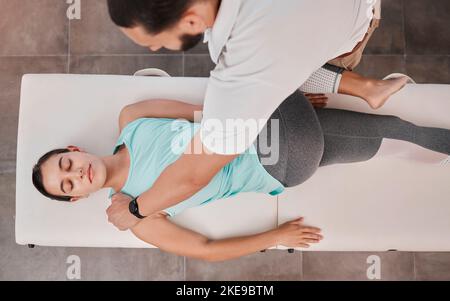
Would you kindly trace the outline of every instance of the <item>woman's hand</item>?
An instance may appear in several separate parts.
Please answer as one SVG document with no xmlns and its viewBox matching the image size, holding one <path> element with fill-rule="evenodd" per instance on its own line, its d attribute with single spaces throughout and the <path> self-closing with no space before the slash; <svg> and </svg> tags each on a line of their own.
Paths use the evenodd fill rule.
<svg viewBox="0 0 450 301">
<path fill-rule="evenodd" d="M 121 231 L 125 231 L 137 225 L 141 220 L 136 217 L 130 213 L 129 209 L 129 205 L 132 200 L 130 196 L 121 193 L 117 193 L 112 196 L 111 200 L 111 204 L 106 212 L 108 216 L 108 221 Z"/>
<path fill-rule="evenodd" d="M 309 227 L 302 225 L 303 221 L 303 217 L 295 220 L 288 222 L 278 227 L 275 231 L 276 235 L 277 245 L 282 245 L 286 247 L 296 248 L 299 247 L 305 248 L 309 248 L 309 244 L 314 243 L 319 243 L 324 237 L 320 235 L 321 229 L 313 227 Z"/>
</svg>

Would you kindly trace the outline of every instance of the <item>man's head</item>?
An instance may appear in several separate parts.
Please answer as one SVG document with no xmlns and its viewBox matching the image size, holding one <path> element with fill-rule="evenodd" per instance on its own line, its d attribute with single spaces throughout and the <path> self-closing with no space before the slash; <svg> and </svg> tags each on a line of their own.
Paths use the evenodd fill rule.
<svg viewBox="0 0 450 301">
<path fill-rule="evenodd" d="M 179 50 L 186 51 L 192 48 L 200 42 L 206 29 L 213 23 L 216 13 L 212 4 L 220 0 L 108 0 L 108 8 L 112 20 L 122 31 L 126 35 L 137 44 L 155 51 L 164 48 L 171 50 Z"/>
<path fill-rule="evenodd" d="M 58 201 L 73 202 L 86 197 L 90 194 L 102 189 L 106 181 L 106 167 L 103 161 L 99 157 L 89 154 L 74 146 L 70 146 L 66 149 L 59 149 L 51 151 L 40 158 L 38 162 L 34 167 L 32 173 L 32 181 L 37 190 L 47 197 Z"/>
</svg>

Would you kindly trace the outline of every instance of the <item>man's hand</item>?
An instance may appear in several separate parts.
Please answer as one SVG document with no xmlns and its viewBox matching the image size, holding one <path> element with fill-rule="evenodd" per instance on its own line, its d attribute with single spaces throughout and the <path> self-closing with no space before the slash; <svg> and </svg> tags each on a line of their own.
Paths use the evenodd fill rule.
<svg viewBox="0 0 450 301">
<path fill-rule="evenodd" d="M 113 195 L 111 199 L 112 203 L 110 207 L 106 210 L 108 217 L 108 221 L 111 223 L 121 231 L 125 231 L 137 225 L 141 220 L 130 213 L 129 208 L 129 204 L 132 199 L 128 196 L 122 193 L 118 193 Z"/>
<path fill-rule="evenodd" d="M 311 103 L 315 108 L 323 108 L 327 106 L 328 102 L 328 97 L 324 94 L 318 94 L 304 93 L 305 96 Z"/>
</svg>

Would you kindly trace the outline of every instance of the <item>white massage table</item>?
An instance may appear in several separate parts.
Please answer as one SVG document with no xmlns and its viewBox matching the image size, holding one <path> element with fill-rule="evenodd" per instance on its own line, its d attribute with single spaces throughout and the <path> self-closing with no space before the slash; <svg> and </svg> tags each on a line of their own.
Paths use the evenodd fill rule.
<svg viewBox="0 0 450 301">
<path fill-rule="evenodd" d="M 206 206 L 190 209 L 173 219 L 179 224 L 213 238 L 222 238 L 256 233 L 270 229 L 292 218 L 304 215 L 307 223 L 322 228 L 326 240 L 308 250 L 323 251 L 384 251 L 391 250 L 414 251 L 450 251 L 450 173 L 448 168 L 417 164 L 390 159 L 348 165 L 332 166 L 320 169 L 314 177 L 299 187 L 289 189 L 277 197 L 254 193 L 244 193 L 232 198 L 216 201 Z M 22 84 L 18 138 L 16 198 L 16 243 L 42 246 L 138 248 L 152 247 L 134 237 L 131 232 L 120 232 L 108 223 L 105 211 L 109 204 L 107 189 L 98 193 L 86 200 L 73 204 L 60 203 L 46 199 L 37 192 L 31 182 L 31 169 L 41 155 L 53 148 L 77 145 L 92 153 L 100 155 L 110 154 L 118 135 L 117 118 L 123 105 L 146 99 L 157 98 L 176 99 L 193 103 L 202 103 L 207 83 L 207 78 L 185 78 L 55 74 L 51 75 L 25 75 Z M 450 85 L 409 85 L 395 97 L 377 114 L 394 114 L 419 124 L 450 128 Z M 360 101 L 350 97 L 332 96 L 330 106 L 368 112 L 372 112 Z"/>
</svg>

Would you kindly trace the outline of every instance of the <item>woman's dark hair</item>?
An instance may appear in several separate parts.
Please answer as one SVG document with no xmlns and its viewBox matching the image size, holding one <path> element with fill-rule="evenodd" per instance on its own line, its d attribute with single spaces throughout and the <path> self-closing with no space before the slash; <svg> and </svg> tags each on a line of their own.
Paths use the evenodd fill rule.
<svg viewBox="0 0 450 301">
<path fill-rule="evenodd" d="M 38 191 L 43 195 L 53 200 L 66 202 L 70 202 L 71 197 L 67 196 L 59 196 L 53 195 L 47 192 L 44 187 L 43 182 L 43 178 L 41 168 L 42 165 L 49 160 L 52 156 L 56 155 L 71 152 L 67 149 L 56 149 L 47 153 L 41 157 L 37 163 L 33 168 L 32 173 L 32 180 L 33 184 Z"/>
<path fill-rule="evenodd" d="M 182 17 L 185 12 L 191 7 L 193 3 L 201 0 L 107 0 L 108 8 L 111 19 L 118 27 L 131 28 L 137 26 L 143 26 L 148 33 L 155 35 L 169 29 L 177 23 Z"/>
</svg>

